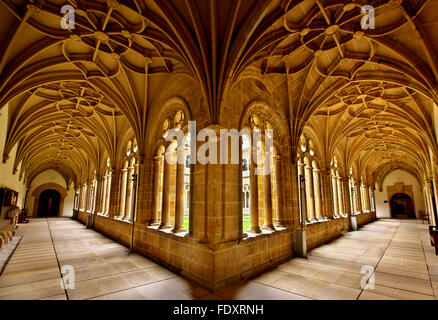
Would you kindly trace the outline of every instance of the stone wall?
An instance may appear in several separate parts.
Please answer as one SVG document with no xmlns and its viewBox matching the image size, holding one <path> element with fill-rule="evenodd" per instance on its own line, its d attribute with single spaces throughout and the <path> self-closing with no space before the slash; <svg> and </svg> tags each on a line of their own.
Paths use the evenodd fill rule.
<svg viewBox="0 0 438 320">
<path fill-rule="evenodd" d="M 357 222 L 358 228 L 359 228 L 377 219 L 376 216 L 376 212 L 366 212 L 357 216 Z"/>
<path fill-rule="evenodd" d="M 221 243 L 214 247 L 196 240 L 188 234 L 184 237 L 161 231 L 143 224 L 135 224 L 134 248 L 135 251 L 155 261 L 161 265 L 179 274 L 196 282 L 207 289 L 214 290 L 225 286 L 243 279 L 248 279 L 294 257 L 294 251 L 295 233 L 293 229 L 289 228 L 269 234 L 264 234 L 257 237 L 250 237 L 240 241 L 232 241 Z M 338 218 L 306 226 L 307 238 L 307 245 L 309 250 L 330 241 L 350 229 L 350 218 Z M 97 231 L 126 246 L 130 246 L 132 225 L 128 222 L 111 219 L 107 217 L 95 214 L 93 228 Z M 370 212 L 357 215 L 358 227 L 375 220 L 375 213 Z M 85 224 L 87 214 L 79 210 L 77 220 Z"/>
<path fill-rule="evenodd" d="M 214 290 L 234 282 L 251 277 L 293 257 L 293 241 L 292 232 L 287 230 L 279 231 L 253 238 L 248 238 L 239 242 L 235 241 L 220 244 L 217 248 L 212 248 L 207 245 L 195 240 L 190 236 L 181 237 L 176 235 L 160 231 L 142 224 L 135 224 L 134 247 L 135 251 L 155 261 L 161 265 L 185 277 L 195 281 L 207 289 Z M 113 220 L 101 215 L 93 215 L 94 219 L 93 229 L 126 246 L 130 247 L 131 237 L 131 224 L 123 221 Z M 77 220 L 84 224 L 86 220 L 86 213 L 79 211 Z"/>
<path fill-rule="evenodd" d="M 349 216 L 345 218 L 331 219 L 327 221 L 316 223 L 305 226 L 307 245 L 307 249 L 310 250 L 321 245 L 326 243 L 340 236 L 346 232 L 351 231 L 351 225 L 350 218 Z M 356 216 L 358 228 L 362 226 L 375 220 L 376 216 L 375 212 L 365 212 Z"/>
<path fill-rule="evenodd" d="M 330 219 L 327 221 L 310 224 L 305 227 L 307 244 L 307 249 L 310 250 L 314 248 L 330 241 L 335 238 L 340 236 L 344 232 L 350 231 L 350 222 L 349 218 L 339 218 L 337 219 Z"/>
</svg>

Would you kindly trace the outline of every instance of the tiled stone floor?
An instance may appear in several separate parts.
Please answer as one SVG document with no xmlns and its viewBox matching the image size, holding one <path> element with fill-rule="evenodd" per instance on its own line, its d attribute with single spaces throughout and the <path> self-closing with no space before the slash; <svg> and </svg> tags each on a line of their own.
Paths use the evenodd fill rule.
<svg viewBox="0 0 438 320">
<path fill-rule="evenodd" d="M 244 281 L 212 293 L 154 263 L 148 259 L 136 254 L 129 254 L 128 249 L 73 220 L 61 218 L 32 219 L 29 224 L 20 225 L 19 232 L 23 238 L 0 278 L 0 299 L 182 299 L 434 299 L 438 288 L 438 258 L 430 244 L 426 225 L 417 220 L 380 220 L 367 225 L 355 232 L 350 232 L 327 244 L 312 250 L 307 258 L 295 258 L 249 281 Z M 75 269 L 75 289 L 64 290 L 61 286 L 60 267 L 71 264 Z M 374 289 L 361 290 L 361 281 L 364 276 L 361 272 L 362 266 L 373 266 L 375 281 Z"/>
</svg>

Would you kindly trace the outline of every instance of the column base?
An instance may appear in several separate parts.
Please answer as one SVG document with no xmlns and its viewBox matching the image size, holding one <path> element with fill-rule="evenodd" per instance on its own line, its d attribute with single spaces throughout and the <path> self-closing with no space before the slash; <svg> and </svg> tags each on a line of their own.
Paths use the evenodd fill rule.
<svg viewBox="0 0 438 320">
<path fill-rule="evenodd" d="M 245 232 L 256 233 L 262 233 L 262 231 L 259 226 L 252 226 Z"/>
<path fill-rule="evenodd" d="M 264 230 L 271 231 L 275 231 L 275 228 L 273 224 L 267 224 L 263 225 L 261 229 Z"/>
<path fill-rule="evenodd" d="M 170 225 L 166 225 L 160 224 L 159 229 L 169 229 L 173 227 Z"/>
<path fill-rule="evenodd" d="M 283 228 L 286 226 L 281 222 L 275 222 L 274 225 L 275 228 Z"/>
<path fill-rule="evenodd" d="M 183 227 L 176 227 L 172 229 L 172 232 L 175 233 L 187 232 L 187 230 Z"/>
<path fill-rule="evenodd" d="M 160 221 L 158 220 L 153 220 L 149 222 L 149 226 L 159 226 L 160 225 Z"/>
</svg>

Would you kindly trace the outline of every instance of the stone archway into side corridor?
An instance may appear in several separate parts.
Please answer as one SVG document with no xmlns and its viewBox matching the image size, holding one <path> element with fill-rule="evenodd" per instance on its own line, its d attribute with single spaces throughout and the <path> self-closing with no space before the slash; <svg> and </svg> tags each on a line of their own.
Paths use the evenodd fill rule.
<svg viewBox="0 0 438 320">
<path fill-rule="evenodd" d="M 60 196 L 58 215 L 59 217 L 62 213 L 64 208 L 64 200 L 67 195 L 67 193 L 66 189 L 62 186 L 56 183 L 47 183 L 39 186 L 32 192 L 32 196 L 35 198 L 34 203 L 32 215 L 32 217 L 36 217 L 37 215 L 39 203 L 40 196 L 43 191 L 48 190 L 54 190 L 58 192 Z"/>
<path fill-rule="evenodd" d="M 391 186 L 387 186 L 387 199 L 389 200 L 390 204 L 390 213 L 392 218 L 393 216 L 393 207 L 392 209 L 391 204 L 393 201 L 394 195 L 397 199 L 397 195 L 402 195 L 402 194 L 409 198 L 410 208 L 411 213 L 409 217 L 411 218 L 415 218 L 416 214 L 414 196 L 413 186 L 411 185 L 406 185 L 402 182 L 398 182 Z"/>
<path fill-rule="evenodd" d="M 391 217 L 394 218 L 416 218 L 415 213 L 413 210 L 412 201 L 411 197 L 409 196 L 405 193 L 397 193 L 392 196 L 392 197 L 390 201 L 390 207 Z"/>
</svg>

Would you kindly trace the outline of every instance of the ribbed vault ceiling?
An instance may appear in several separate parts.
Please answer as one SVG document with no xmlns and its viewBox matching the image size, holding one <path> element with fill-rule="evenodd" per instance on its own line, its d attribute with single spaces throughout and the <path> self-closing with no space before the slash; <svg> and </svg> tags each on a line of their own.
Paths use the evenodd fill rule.
<svg viewBox="0 0 438 320">
<path fill-rule="evenodd" d="M 431 171 L 431 153 L 434 161 L 438 151 L 432 125 L 434 102 L 438 101 L 438 61 L 437 57 L 438 43 L 434 34 L 438 24 L 438 0 L 379 1 L 281 0 L 274 1 L 252 0 L 67 0 L 0 0 L 0 31 L 2 43 L 0 51 L 0 106 L 10 104 L 10 122 L 3 160 L 6 161 L 12 148 L 19 144 L 15 168 L 21 164 L 21 174 L 30 180 L 44 169 L 55 168 L 69 181 L 79 182 L 106 162 L 106 156 L 116 159 L 121 135 L 131 129 L 138 142 L 140 153 L 145 149 L 149 111 L 155 99 L 177 75 L 198 85 L 206 107 L 204 116 L 211 123 L 221 123 L 229 94 L 237 83 L 253 80 L 263 84 L 261 88 L 276 98 L 289 123 L 293 148 L 303 132 L 313 136 L 321 157 L 328 162 L 336 154 L 345 170 L 354 166 L 359 173 L 377 180 L 396 168 L 402 168 L 422 179 Z M 60 26 L 61 6 L 68 3 L 76 8 L 75 30 L 63 30 Z M 361 30 L 360 23 L 362 16 L 360 7 L 366 4 L 375 6 L 376 29 Z"/>
</svg>

